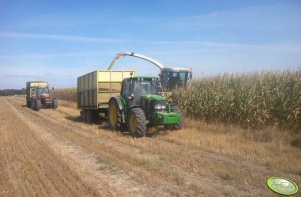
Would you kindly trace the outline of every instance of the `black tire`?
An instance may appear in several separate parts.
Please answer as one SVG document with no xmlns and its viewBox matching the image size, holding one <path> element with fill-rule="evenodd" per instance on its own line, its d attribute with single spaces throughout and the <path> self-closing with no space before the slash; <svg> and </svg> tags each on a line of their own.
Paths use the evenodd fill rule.
<svg viewBox="0 0 301 197">
<path fill-rule="evenodd" d="M 184 119 L 183 115 L 180 109 L 176 106 L 172 106 L 172 107 L 171 111 L 179 114 L 179 122 L 173 125 L 173 126 L 175 130 L 179 130 L 183 128 L 184 124 L 183 125 Z"/>
<path fill-rule="evenodd" d="M 81 118 L 82 122 L 86 123 L 87 121 L 87 110 L 82 110 L 80 113 Z"/>
<path fill-rule="evenodd" d="M 174 129 L 174 125 L 169 125 L 171 124 L 167 125 L 164 125 L 164 129 L 167 130 L 173 130 Z"/>
<path fill-rule="evenodd" d="M 58 101 L 55 99 L 53 99 L 52 102 L 52 108 L 55 109 L 58 107 Z"/>
<path fill-rule="evenodd" d="M 94 115 L 92 110 L 91 109 L 87 109 L 89 110 L 86 110 L 86 123 L 89 124 L 93 123 L 93 120 L 94 116 L 92 115 Z"/>
<path fill-rule="evenodd" d="M 35 110 L 35 100 L 31 99 L 30 106 L 31 109 L 34 110 Z"/>
<path fill-rule="evenodd" d="M 110 100 L 109 104 L 108 115 L 108 124 L 109 128 L 113 131 L 115 130 L 119 130 L 121 127 L 122 122 L 121 117 L 121 113 L 117 104 L 115 100 Z"/>
<path fill-rule="evenodd" d="M 34 109 L 35 111 L 39 111 L 41 108 L 42 107 L 41 100 L 35 100 L 35 105 Z"/>
<path fill-rule="evenodd" d="M 142 109 L 140 108 L 132 108 L 130 112 L 128 118 L 128 128 L 131 134 L 136 137 L 142 137 L 146 135 L 146 118 L 144 113 Z"/>
</svg>

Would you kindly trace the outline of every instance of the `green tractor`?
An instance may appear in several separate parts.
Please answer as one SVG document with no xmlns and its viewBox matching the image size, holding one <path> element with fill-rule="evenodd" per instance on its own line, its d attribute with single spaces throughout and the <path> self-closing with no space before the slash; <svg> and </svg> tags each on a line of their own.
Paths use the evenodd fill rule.
<svg viewBox="0 0 301 197">
<path fill-rule="evenodd" d="M 174 105 L 168 104 L 167 100 L 165 97 L 158 95 L 160 88 L 159 77 L 154 77 L 134 76 L 136 77 L 125 78 L 123 81 L 120 95 L 115 97 L 110 98 L 108 113 L 108 125 L 111 130 L 118 130 L 127 127 L 131 134 L 136 137 L 142 137 L 146 135 L 147 127 L 162 125 L 166 128 L 181 129 L 183 126 L 183 118 L 180 109 Z"/>
</svg>

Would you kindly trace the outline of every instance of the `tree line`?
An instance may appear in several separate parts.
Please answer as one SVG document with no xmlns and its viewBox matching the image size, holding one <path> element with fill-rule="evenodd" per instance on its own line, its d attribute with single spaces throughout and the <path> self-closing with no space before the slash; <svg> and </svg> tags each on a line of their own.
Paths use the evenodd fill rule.
<svg viewBox="0 0 301 197">
<path fill-rule="evenodd" d="M 6 89 L 0 90 L 0 96 L 5 96 L 20 95 L 25 95 L 26 93 L 26 89 L 24 88 L 20 89 Z"/>
</svg>

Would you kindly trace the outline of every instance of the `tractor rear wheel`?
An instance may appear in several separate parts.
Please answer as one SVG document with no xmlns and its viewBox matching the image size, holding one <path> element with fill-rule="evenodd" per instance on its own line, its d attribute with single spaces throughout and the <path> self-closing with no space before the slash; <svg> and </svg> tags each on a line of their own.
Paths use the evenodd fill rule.
<svg viewBox="0 0 301 197">
<path fill-rule="evenodd" d="M 31 105 L 30 106 L 32 110 L 35 110 L 35 100 L 32 99 L 31 101 Z"/>
<path fill-rule="evenodd" d="M 39 108 L 40 110 L 42 106 L 41 101 L 42 100 L 35 100 L 35 104 L 34 109 L 35 111 L 39 111 Z"/>
<path fill-rule="evenodd" d="M 174 127 L 174 129 L 179 130 L 183 128 L 183 126 L 184 118 L 180 109 L 176 106 L 172 106 L 172 110 L 171 111 L 179 114 L 179 122 L 173 125 Z"/>
<path fill-rule="evenodd" d="M 144 113 L 142 109 L 140 108 L 132 108 L 129 114 L 128 125 L 129 130 L 133 136 L 134 135 L 136 137 L 142 137 L 146 135 L 146 118 Z"/>
<path fill-rule="evenodd" d="M 108 125 L 111 130 L 115 130 L 120 129 L 121 122 L 121 118 L 119 117 L 121 117 L 120 113 L 119 108 L 115 100 L 111 100 L 109 103 L 108 116 Z"/>
</svg>

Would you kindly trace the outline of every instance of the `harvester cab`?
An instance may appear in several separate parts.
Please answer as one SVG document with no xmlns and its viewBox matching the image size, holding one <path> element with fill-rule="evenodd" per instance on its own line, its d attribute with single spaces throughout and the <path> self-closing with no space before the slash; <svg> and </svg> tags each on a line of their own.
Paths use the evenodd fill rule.
<svg viewBox="0 0 301 197">
<path fill-rule="evenodd" d="M 167 92 L 170 92 L 175 89 L 180 87 L 185 88 L 189 86 L 190 86 L 191 81 L 192 77 L 192 72 L 191 68 L 165 68 L 161 70 L 160 77 L 161 82 L 163 90 Z"/>
<path fill-rule="evenodd" d="M 109 127 L 113 130 L 119 129 L 125 125 L 128 129 L 134 136 L 139 137 L 145 136 L 148 127 L 163 125 L 168 128 L 181 129 L 183 126 L 182 114 L 178 107 L 170 104 L 169 105 L 165 97 L 158 95 L 159 83 L 159 77 L 153 77 L 135 76 L 123 80 L 122 85 L 120 96 L 112 97 L 109 102 L 108 116 L 109 122 Z"/>
</svg>

